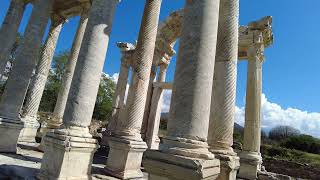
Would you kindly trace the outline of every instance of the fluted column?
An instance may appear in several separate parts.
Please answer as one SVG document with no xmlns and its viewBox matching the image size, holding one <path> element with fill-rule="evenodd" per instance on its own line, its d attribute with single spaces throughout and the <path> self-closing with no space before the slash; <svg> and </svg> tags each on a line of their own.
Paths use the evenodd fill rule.
<svg viewBox="0 0 320 180">
<path fill-rule="evenodd" d="M 74 73 L 63 119 L 63 124 L 60 128 L 46 134 L 44 139 L 45 143 L 44 154 L 40 171 L 39 179 L 91 179 L 91 165 L 94 153 L 98 146 L 96 140 L 90 135 L 88 127 L 90 124 L 94 108 L 104 63 L 108 46 L 109 39 L 111 31 L 114 12 L 119 0 L 94 0 L 92 3 L 88 19 L 88 23 L 84 35 Z M 75 159 L 77 164 L 75 165 Z"/>
<path fill-rule="evenodd" d="M 236 178 L 237 170 L 239 167 L 239 159 L 232 149 L 235 112 L 236 90 L 237 69 L 238 47 L 238 43 L 239 11 L 239 0 L 220 0 L 219 24 L 218 28 L 217 49 L 212 91 L 211 108 L 209 129 L 208 134 L 208 142 L 210 146 L 210 151 L 215 154 L 218 159 L 220 159 L 221 165 L 221 172 L 218 179 L 228 179 L 233 180 Z"/>
<path fill-rule="evenodd" d="M 162 105 L 163 101 L 162 99 L 163 95 L 163 89 L 160 87 L 153 87 L 153 91 L 151 100 L 150 111 L 148 118 L 148 123 L 146 135 L 146 141 L 149 149 L 158 149 L 159 147 L 160 140 L 158 136 L 160 122 Z M 161 65 L 160 66 L 160 71 L 158 77 L 157 82 L 165 82 L 166 75 L 168 66 L 167 64 L 163 64 Z"/>
<path fill-rule="evenodd" d="M 20 23 L 22 19 L 25 8 L 25 1 L 23 0 L 11 0 L 9 8 L 3 23 L 0 30 L 0 74 L 2 74 L 5 68 L 10 55 L 10 52 L 16 40 L 18 33 L 18 29 L 20 25 Z"/>
<path fill-rule="evenodd" d="M 42 50 L 40 59 L 36 68 L 35 74 L 32 79 L 32 83 L 31 83 L 26 97 L 26 101 L 24 107 L 23 106 L 22 120 L 26 124 L 20 135 L 19 141 L 24 142 L 35 142 L 35 138 L 39 124 L 37 120 L 38 111 L 43 93 L 49 72 L 51 67 L 51 63 L 53 58 L 56 47 L 57 42 L 63 25 L 64 19 L 55 15 L 51 18 L 51 24 L 48 36 Z"/>
<path fill-rule="evenodd" d="M 143 177 L 140 167 L 143 153 L 147 148 L 146 144 L 142 139 L 140 135 L 143 118 L 146 99 L 150 74 L 154 52 L 161 4 L 161 0 L 146 0 L 139 36 L 134 57 L 135 64 L 133 67 L 133 82 L 129 89 L 125 115 L 120 120 L 116 130 L 109 142 L 110 148 L 109 157 L 107 161 L 106 171 L 114 176 L 125 179 L 134 178 L 139 178 Z"/>
<path fill-rule="evenodd" d="M 12 131 L 10 137 L 10 143 L 0 143 L 0 149 L 4 149 L 8 148 L 12 151 L 15 151 L 17 141 L 21 128 L 16 127 L 16 124 L 22 124 L 22 121 L 20 119 L 20 111 L 23 104 L 31 76 L 36 64 L 41 46 L 41 42 L 51 11 L 53 0 L 34 0 L 34 6 L 33 11 L 26 29 L 24 37 L 20 46 L 18 49 L 17 56 L 8 80 L 3 94 L 1 98 L 0 105 L 0 116 L 2 117 L 1 122 L 5 122 L 10 124 L 15 124 L 15 129 L 5 128 L 6 130 L 0 130 L 0 140 L 7 137 L 6 131 Z"/>
<path fill-rule="evenodd" d="M 219 9 L 219 0 L 205 0 L 189 1 L 187 0 L 185 5 L 180 42 L 172 93 L 169 119 L 167 127 L 167 135 L 164 139 L 164 144 L 161 146 L 159 151 L 147 151 L 144 166 L 149 175 L 149 179 L 196 179 L 215 179 L 219 173 L 219 160 L 215 158 L 213 154 L 208 151 L 207 137 L 208 131 L 211 99 L 209 95 L 212 93 L 212 84 L 214 69 L 215 55 L 217 36 Z M 161 168 L 161 172 L 156 170 Z"/>
<path fill-rule="evenodd" d="M 68 59 L 62 79 L 62 84 L 59 90 L 57 101 L 55 105 L 54 111 L 52 117 L 48 123 L 48 128 L 51 129 L 57 128 L 62 124 L 62 120 L 65 109 L 68 96 L 73 76 L 77 61 L 79 54 L 80 49 L 83 38 L 87 24 L 88 20 L 88 10 L 84 10 L 81 15 L 78 27 L 72 46 L 70 54 L 68 58 Z"/>
<path fill-rule="evenodd" d="M 260 153 L 261 135 L 261 105 L 262 83 L 262 64 L 264 59 L 263 54 L 264 49 L 263 45 L 259 44 L 253 44 L 248 51 L 248 62 L 247 85 L 246 97 L 245 116 L 244 138 L 243 149 L 240 155 L 241 167 L 240 165 L 239 177 L 250 179 L 257 179 L 257 171 L 261 170 L 262 158 Z"/>
</svg>

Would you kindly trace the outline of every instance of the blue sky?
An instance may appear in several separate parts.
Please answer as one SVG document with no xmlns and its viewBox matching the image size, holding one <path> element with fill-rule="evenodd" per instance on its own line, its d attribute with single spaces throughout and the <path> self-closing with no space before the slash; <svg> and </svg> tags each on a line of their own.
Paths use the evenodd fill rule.
<svg viewBox="0 0 320 180">
<path fill-rule="evenodd" d="M 263 92 L 267 102 L 273 103 L 279 105 L 283 111 L 295 109 L 308 115 L 312 112 L 320 112 L 320 71 L 318 70 L 320 66 L 320 44 L 320 37 L 319 33 L 320 25 L 319 21 L 320 17 L 320 0 L 240 0 L 240 24 L 245 25 L 249 22 L 269 15 L 273 16 L 274 44 L 265 51 L 266 60 L 263 66 Z M 114 20 L 112 32 L 105 64 L 104 68 L 104 72 L 111 75 L 119 71 L 120 59 L 120 53 L 115 44 L 118 41 L 123 41 L 134 42 L 137 38 L 145 0 L 122 0 L 117 8 Z M 58 42 L 56 53 L 70 49 L 79 19 L 80 18 L 76 17 L 71 19 L 64 26 Z M 237 100 L 237 105 L 240 109 L 245 105 L 246 71 L 246 62 L 239 62 L 238 69 Z M 164 20 L 172 11 L 183 8 L 185 0 L 163 0 L 160 20 Z M 10 0 L 1 0 L 0 5 L 0 23 L 2 23 L 8 7 Z M 23 32 L 31 12 L 31 7 L 29 4 L 19 31 Z M 175 58 L 173 58 L 169 70 L 167 81 L 172 81 L 175 67 Z M 320 128 L 320 115 L 312 118 L 316 125 L 315 128 Z M 290 123 L 292 114 L 285 121 Z"/>
</svg>

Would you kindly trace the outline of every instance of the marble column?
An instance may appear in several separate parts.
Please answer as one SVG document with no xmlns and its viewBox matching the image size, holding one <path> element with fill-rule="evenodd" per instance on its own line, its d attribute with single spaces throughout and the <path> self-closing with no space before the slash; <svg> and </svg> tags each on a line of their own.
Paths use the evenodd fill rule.
<svg viewBox="0 0 320 180">
<path fill-rule="evenodd" d="M 34 7 L 21 44 L 18 49 L 17 56 L 8 80 L 0 102 L 0 151 L 5 152 L 15 152 L 17 142 L 20 132 L 24 125 L 20 118 L 20 111 L 24 101 L 32 73 L 36 65 L 41 47 L 41 43 L 51 11 L 53 0 L 34 0 Z"/>
<path fill-rule="evenodd" d="M 238 40 L 239 32 L 238 34 L 239 20 L 239 0 L 220 0 L 219 22 L 215 64 L 212 92 L 211 106 L 210 121 L 208 135 L 208 142 L 210 147 L 210 151 L 215 154 L 218 159 L 220 159 L 221 165 L 221 172 L 218 179 L 225 180 L 225 179 L 232 180 L 236 179 L 236 175 L 240 165 L 239 158 L 232 148 L 233 142 L 233 136 L 235 112 L 236 90 L 237 69 L 238 47 Z"/>
<path fill-rule="evenodd" d="M 141 128 L 141 135 L 144 140 L 146 140 L 148 124 L 148 121 L 150 113 L 150 109 L 152 101 L 153 87 L 153 82 L 155 81 L 157 72 L 157 62 L 156 64 L 158 58 L 155 51 L 154 55 L 153 62 L 150 75 L 148 87 L 147 96 L 145 105 L 145 109 L 144 113 L 143 120 Z"/>
<path fill-rule="evenodd" d="M 244 137 L 243 150 L 240 154 L 240 170 L 238 176 L 242 178 L 249 179 L 257 179 L 257 172 L 261 170 L 262 158 L 260 153 L 261 133 L 261 105 L 262 83 L 262 64 L 264 59 L 263 56 L 263 51 L 264 47 L 260 44 L 255 44 L 249 48 L 248 53 L 248 65 L 247 84 L 246 99 L 245 114 L 245 118 Z"/>
<path fill-rule="evenodd" d="M 122 55 L 121 60 L 120 71 L 118 79 L 114 96 L 113 95 L 112 108 L 113 108 L 111 118 L 108 124 L 108 129 L 107 127 L 108 135 L 106 136 L 110 136 L 113 131 L 115 131 L 117 124 L 119 120 L 120 114 L 124 108 L 125 95 L 126 93 L 129 75 L 129 71 L 132 63 L 132 57 L 131 57 L 135 50 L 134 51 L 135 47 L 132 44 L 126 43 L 118 43 L 118 47 L 121 48 L 121 50 Z M 125 44 L 125 49 L 123 49 L 122 50 L 124 44 Z"/>
<path fill-rule="evenodd" d="M 64 114 L 65 109 L 70 88 L 77 61 L 79 54 L 80 49 L 83 38 L 87 24 L 88 20 L 88 10 L 84 10 L 81 15 L 77 30 L 68 59 L 62 79 L 62 84 L 60 88 L 52 117 L 48 123 L 47 126 L 48 129 L 55 129 L 59 127 L 62 123 L 62 119 Z"/>
<path fill-rule="evenodd" d="M 25 103 L 21 117 L 21 118 L 24 123 L 24 127 L 20 133 L 19 142 L 35 142 L 35 137 L 37 133 L 37 129 L 39 128 L 38 117 L 38 111 L 43 93 L 47 79 L 51 66 L 51 62 L 53 58 L 59 36 L 64 20 L 63 18 L 54 15 L 51 20 L 51 24 L 48 36 L 42 50 L 40 59 L 36 68 L 35 73 L 30 84 L 27 96 L 26 97 Z"/>
<path fill-rule="evenodd" d="M 105 169 L 107 173 L 122 179 L 127 179 L 142 178 L 143 175 L 140 169 L 143 152 L 147 149 L 147 145 L 142 139 L 140 135 L 143 118 L 148 86 L 150 75 L 154 52 L 161 4 L 161 0 L 146 0 L 138 41 L 134 57 L 133 76 L 133 82 L 129 89 L 125 112 L 126 114 L 120 119 L 115 132 L 112 136 L 109 141 L 110 150 L 109 155 Z"/>
<path fill-rule="evenodd" d="M 46 134 L 44 141 L 44 153 L 40 170 L 39 179 L 91 179 L 91 166 L 94 153 L 98 146 L 96 141 L 89 132 L 88 127 L 91 121 L 102 72 L 108 46 L 109 39 L 111 31 L 114 12 L 119 0 L 94 0 L 92 3 L 88 19 L 88 23 L 84 35 L 74 73 L 63 119 L 63 124 L 60 128 Z"/>
<path fill-rule="evenodd" d="M 195 1 L 186 1 L 182 23 L 181 38 L 174 79 L 169 118 L 167 129 L 167 135 L 164 139 L 164 144 L 160 147 L 160 151 L 148 150 L 145 155 L 146 157 L 143 164 L 149 175 L 149 180 L 158 179 L 166 180 L 173 179 L 181 180 L 186 179 L 194 180 L 205 179 L 215 179 L 220 172 L 219 161 L 208 149 L 207 139 L 209 122 L 210 108 L 211 99 L 208 95 L 211 95 L 214 69 L 219 10 L 219 0 L 199 0 Z"/>
<path fill-rule="evenodd" d="M 10 52 L 16 40 L 18 33 L 18 29 L 20 25 L 20 23 L 22 19 L 25 8 L 25 1 L 23 0 L 11 0 L 9 8 L 3 23 L 0 30 L 0 74 L 2 74 L 5 69 L 8 60 L 10 55 Z"/>
<path fill-rule="evenodd" d="M 148 146 L 149 149 L 158 149 L 159 147 L 160 140 L 158 136 L 160 121 L 162 105 L 163 101 L 162 99 L 163 93 L 163 89 L 160 87 L 155 87 L 154 86 L 151 100 L 150 111 L 148 118 L 148 123 L 146 137 L 146 142 Z M 157 82 L 165 82 L 166 74 L 168 66 L 167 64 L 163 64 L 161 65 L 160 66 L 160 71 L 158 77 Z"/>
</svg>

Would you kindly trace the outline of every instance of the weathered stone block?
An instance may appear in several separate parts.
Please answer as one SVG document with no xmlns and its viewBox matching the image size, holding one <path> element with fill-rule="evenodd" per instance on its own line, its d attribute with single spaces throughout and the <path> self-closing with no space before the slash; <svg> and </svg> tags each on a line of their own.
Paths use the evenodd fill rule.
<svg viewBox="0 0 320 180">
<path fill-rule="evenodd" d="M 191 158 L 183 156 L 174 155 L 152 150 L 148 150 L 145 154 L 145 158 L 143 161 L 143 165 L 149 174 L 149 180 L 198 180 L 216 179 L 220 172 L 220 163 L 218 159 L 209 159 Z"/>
<path fill-rule="evenodd" d="M 20 135 L 18 141 L 21 142 L 26 142 L 35 143 L 35 138 L 37 134 L 37 131 L 40 125 L 39 124 L 36 118 L 32 117 L 24 117 L 26 118 L 22 118 L 23 123 L 24 121 L 24 126 L 20 133 Z"/>
<path fill-rule="evenodd" d="M 23 127 L 24 126 L 22 121 L 16 120 L 9 120 L 1 117 L 0 120 L 0 152 L 12 153 L 16 153 L 17 149 L 17 144 L 18 140 L 21 130 Z"/>
<path fill-rule="evenodd" d="M 217 179 L 218 180 L 235 180 L 237 175 L 237 172 L 240 166 L 240 161 L 239 163 L 240 158 L 237 156 L 221 154 L 215 154 L 215 157 L 219 159 L 220 161 L 220 171 L 221 171 Z"/>
<path fill-rule="evenodd" d="M 91 166 L 93 158 L 94 153 L 98 146 L 95 139 L 78 137 L 74 137 L 62 135 L 55 134 L 51 132 L 46 135 L 44 139 L 45 143 L 45 153 L 43 157 L 40 173 L 38 176 L 39 179 L 44 180 L 82 180 L 86 180 L 91 179 Z"/>
<path fill-rule="evenodd" d="M 248 152 L 244 151 L 240 153 L 240 168 L 238 176 L 239 178 L 250 179 L 257 179 L 257 172 L 261 170 L 262 158 L 260 154 L 261 153 L 252 152 Z"/>
<path fill-rule="evenodd" d="M 105 172 L 113 176 L 123 179 L 130 179 L 141 178 L 144 176 L 143 175 L 140 169 L 143 153 L 147 148 L 147 146 L 145 142 L 141 141 L 136 141 L 123 139 L 119 138 L 111 137 L 108 142 L 110 147 L 109 156 L 107 163 L 107 165 L 105 168 Z"/>
</svg>

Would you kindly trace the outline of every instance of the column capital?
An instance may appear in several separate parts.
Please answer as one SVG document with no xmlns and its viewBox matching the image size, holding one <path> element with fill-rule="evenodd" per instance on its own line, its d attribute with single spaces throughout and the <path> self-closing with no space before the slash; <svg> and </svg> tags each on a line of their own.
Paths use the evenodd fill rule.
<svg viewBox="0 0 320 180">
<path fill-rule="evenodd" d="M 156 41 L 156 45 L 155 50 L 153 64 L 157 66 L 157 65 L 164 64 L 169 64 L 171 59 L 176 53 L 176 52 L 173 48 L 170 43 L 161 38 Z"/>
<path fill-rule="evenodd" d="M 133 58 L 135 52 L 136 46 L 133 44 L 125 42 L 117 42 L 116 44 L 117 46 L 120 50 L 122 56 L 121 59 L 121 64 L 124 65 L 128 66 L 132 66 L 134 65 Z"/>
<path fill-rule="evenodd" d="M 63 24 L 68 20 L 64 17 L 59 15 L 60 14 L 53 13 L 51 16 L 51 22 L 52 26 L 60 26 L 58 25 Z"/>
</svg>

